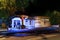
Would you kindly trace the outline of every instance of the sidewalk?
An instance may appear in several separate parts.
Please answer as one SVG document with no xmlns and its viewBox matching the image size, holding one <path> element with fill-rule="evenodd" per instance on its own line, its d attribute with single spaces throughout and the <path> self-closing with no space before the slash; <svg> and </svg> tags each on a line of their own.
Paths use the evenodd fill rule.
<svg viewBox="0 0 60 40">
<path fill-rule="evenodd" d="M 0 33 L 2 31 L 7 31 L 7 29 L 0 29 Z"/>
</svg>

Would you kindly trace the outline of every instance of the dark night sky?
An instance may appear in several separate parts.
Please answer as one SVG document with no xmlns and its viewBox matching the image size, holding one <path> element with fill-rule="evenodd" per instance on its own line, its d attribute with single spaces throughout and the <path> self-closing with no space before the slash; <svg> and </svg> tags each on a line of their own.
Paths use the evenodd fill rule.
<svg viewBox="0 0 60 40">
<path fill-rule="evenodd" d="M 43 0 L 37 0 L 37 1 L 33 3 L 29 2 L 30 3 L 28 8 L 26 9 L 29 14 L 27 15 L 45 15 L 45 11 L 50 10 L 51 11 L 56 10 L 60 11 L 60 1 L 57 1 L 53 0 L 55 1 L 51 1 L 47 0 L 49 1 Z"/>
</svg>

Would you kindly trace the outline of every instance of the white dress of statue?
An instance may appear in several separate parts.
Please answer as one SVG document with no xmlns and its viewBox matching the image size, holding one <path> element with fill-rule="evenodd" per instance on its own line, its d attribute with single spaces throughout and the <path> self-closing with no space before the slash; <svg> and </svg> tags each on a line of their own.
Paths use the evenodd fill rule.
<svg viewBox="0 0 60 40">
<path fill-rule="evenodd" d="M 20 18 L 18 17 L 16 17 L 12 19 L 12 28 L 15 29 L 13 28 L 19 29 L 20 28 L 21 29 L 22 22 Z"/>
</svg>

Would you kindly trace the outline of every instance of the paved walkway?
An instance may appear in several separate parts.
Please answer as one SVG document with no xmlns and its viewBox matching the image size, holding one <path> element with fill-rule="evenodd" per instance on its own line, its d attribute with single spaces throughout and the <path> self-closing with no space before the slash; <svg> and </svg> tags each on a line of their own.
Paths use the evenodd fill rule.
<svg viewBox="0 0 60 40">
<path fill-rule="evenodd" d="M 60 35 L 59 37 L 60 34 L 43 34 L 43 37 L 41 34 L 38 36 L 30 36 L 18 37 L 12 36 L 8 37 L 4 37 L 0 38 L 0 40 L 60 40 Z"/>
<path fill-rule="evenodd" d="M 7 29 L 0 29 L 0 31 L 7 31 Z"/>
</svg>

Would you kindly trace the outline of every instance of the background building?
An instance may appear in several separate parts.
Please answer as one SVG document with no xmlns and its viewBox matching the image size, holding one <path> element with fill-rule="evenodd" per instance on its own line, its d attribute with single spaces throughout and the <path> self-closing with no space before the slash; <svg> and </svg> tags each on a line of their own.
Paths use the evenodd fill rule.
<svg viewBox="0 0 60 40">
<path fill-rule="evenodd" d="M 51 26 L 50 22 L 49 17 L 45 16 L 36 16 L 34 17 L 35 21 L 35 27 L 50 27 Z"/>
<path fill-rule="evenodd" d="M 12 22 L 11 28 L 13 29 L 17 28 L 15 29 L 23 29 L 21 28 L 26 29 L 30 29 L 40 27 L 50 27 L 51 25 L 49 19 L 49 17 L 43 16 L 39 16 L 31 17 L 27 15 L 20 15 L 20 17 L 16 17 L 12 19 L 11 20 L 11 24 Z M 23 25 L 24 25 L 24 26 L 23 27 Z"/>
</svg>

